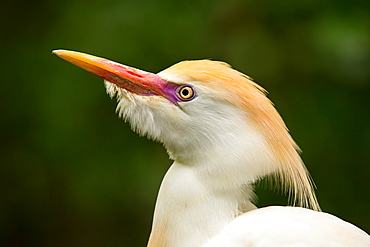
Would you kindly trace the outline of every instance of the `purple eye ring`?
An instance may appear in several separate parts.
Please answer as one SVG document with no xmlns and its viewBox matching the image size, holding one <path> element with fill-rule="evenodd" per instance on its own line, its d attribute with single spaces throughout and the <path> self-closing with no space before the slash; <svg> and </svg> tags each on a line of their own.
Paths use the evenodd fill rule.
<svg viewBox="0 0 370 247">
<path fill-rule="evenodd" d="M 189 101 L 194 99 L 197 95 L 195 90 L 191 85 L 185 84 L 180 86 L 176 89 L 176 93 L 178 97 L 181 101 Z"/>
</svg>

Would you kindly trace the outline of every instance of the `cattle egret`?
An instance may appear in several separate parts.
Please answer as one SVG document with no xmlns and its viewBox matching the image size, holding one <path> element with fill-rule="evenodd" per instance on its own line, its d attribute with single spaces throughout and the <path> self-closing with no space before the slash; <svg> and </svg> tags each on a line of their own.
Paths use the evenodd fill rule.
<svg viewBox="0 0 370 247">
<path fill-rule="evenodd" d="M 321 212 L 307 171 L 299 155 L 299 148 L 291 137 L 282 119 L 266 95 L 266 91 L 247 76 L 233 69 L 227 63 L 208 60 L 182 61 L 157 74 L 147 72 L 101 58 L 77 52 L 62 50 L 54 50 L 55 55 L 105 79 L 106 90 L 111 97 L 116 95 L 118 99 L 117 113 L 129 123 L 135 132 L 161 142 L 174 162 L 163 179 L 156 203 L 151 234 L 148 243 L 149 247 L 205 247 L 228 246 L 237 247 L 256 246 L 260 247 L 269 246 L 370 246 L 370 238 L 367 233 L 353 225 L 329 214 Z M 291 195 L 295 207 L 272 206 L 259 209 L 253 204 L 253 183 L 266 176 L 271 176 L 281 184 L 284 191 Z"/>
</svg>

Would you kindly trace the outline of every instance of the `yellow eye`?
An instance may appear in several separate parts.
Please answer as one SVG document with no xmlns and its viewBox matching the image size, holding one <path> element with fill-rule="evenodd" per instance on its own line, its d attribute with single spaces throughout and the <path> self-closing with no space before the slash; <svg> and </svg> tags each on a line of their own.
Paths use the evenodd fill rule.
<svg viewBox="0 0 370 247">
<path fill-rule="evenodd" d="M 189 100 L 193 99 L 195 95 L 195 91 L 194 90 L 191 86 L 187 85 L 183 85 L 185 86 L 181 86 L 178 90 L 177 93 L 179 97 L 183 100 Z"/>
</svg>

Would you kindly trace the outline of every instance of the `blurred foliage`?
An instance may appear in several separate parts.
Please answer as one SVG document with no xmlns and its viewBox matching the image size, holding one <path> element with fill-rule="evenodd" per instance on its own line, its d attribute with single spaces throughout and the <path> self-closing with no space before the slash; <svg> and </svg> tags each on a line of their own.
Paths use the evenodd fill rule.
<svg viewBox="0 0 370 247">
<path fill-rule="evenodd" d="M 315 181 L 319 200 L 323 209 L 370 231 L 369 209 L 370 149 L 370 73 L 369 2 L 353 0 L 250 1 L 240 0 L 221 1 L 117 0 L 97 1 L 93 0 L 37 1 L 14 0 L 2 3 L 0 19 L 1 65 L 0 131 L 1 138 L 0 193 L 0 239 L 3 246 L 145 246 L 149 234 L 154 203 L 161 179 L 171 163 L 161 145 L 136 136 L 114 113 L 115 102 L 105 95 L 102 80 L 51 55 L 51 50 L 61 48 L 81 51 L 101 56 L 149 71 L 157 72 L 180 60 L 206 58 L 227 61 L 235 68 L 251 76 L 271 93 L 270 97 L 285 120 L 293 136 L 304 151 L 303 158 Z M 260 199 L 258 205 L 285 204 L 287 199 L 261 188 L 256 190 Z"/>
</svg>

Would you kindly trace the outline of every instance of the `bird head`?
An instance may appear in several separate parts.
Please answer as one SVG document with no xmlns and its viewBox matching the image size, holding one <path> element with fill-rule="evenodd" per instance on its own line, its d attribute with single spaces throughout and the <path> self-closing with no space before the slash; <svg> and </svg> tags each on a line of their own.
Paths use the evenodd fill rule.
<svg viewBox="0 0 370 247">
<path fill-rule="evenodd" d="M 156 74 L 147 72 L 101 58 L 82 53 L 62 50 L 55 50 L 54 54 L 86 70 L 104 78 L 107 92 L 111 97 L 116 96 L 118 100 L 117 111 L 122 118 L 129 122 L 133 130 L 140 134 L 163 143 L 172 159 L 187 165 L 201 166 L 207 164 L 205 170 L 212 174 L 214 164 L 225 164 L 221 167 L 215 165 L 222 175 L 231 174 L 231 180 L 237 181 L 243 172 L 249 174 L 248 178 L 241 178 L 252 182 L 261 177 L 271 175 L 283 183 L 283 189 L 291 193 L 298 205 L 319 209 L 308 174 L 298 153 L 299 149 L 289 134 L 284 122 L 267 97 L 264 89 L 252 81 L 251 78 L 233 69 L 227 64 L 223 62 L 204 60 L 184 61 L 176 64 Z M 244 166 L 244 164 L 255 164 L 252 166 Z"/>
</svg>

